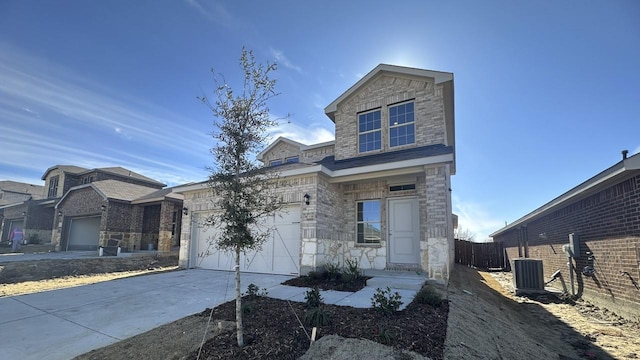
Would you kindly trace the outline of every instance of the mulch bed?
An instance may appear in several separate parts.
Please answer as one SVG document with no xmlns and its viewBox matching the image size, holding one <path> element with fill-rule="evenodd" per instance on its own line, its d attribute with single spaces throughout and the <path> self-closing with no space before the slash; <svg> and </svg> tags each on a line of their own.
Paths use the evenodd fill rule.
<svg viewBox="0 0 640 360">
<path fill-rule="evenodd" d="M 323 304 L 322 308 L 330 315 L 332 324 L 318 328 L 318 339 L 323 336 L 333 334 L 351 338 L 363 338 L 393 346 L 399 349 L 414 351 L 432 359 L 442 359 L 447 326 L 448 304 L 445 300 L 437 307 L 413 302 L 404 310 L 389 316 L 385 316 L 373 309 L 363 309 Z M 241 348 L 237 347 L 236 332 L 222 334 L 204 344 L 200 359 L 297 359 L 309 349 L 310 341 L 297 319 L 304 321 L 306 308 L 304 303 L 298 303 L 263 297 L 253 296 L 243 298 L 243 303 L 251 303 L 252 312 L 244 315 L 244 332 L 245 346 Z M 234 321 L 235 317 L 235 300 L 222 304 L 214 309 L 213 319 Z M 199 315 L 210 316 L 211 309 L 207 309 Z M 198 351 L 189 355 L 188 359 L 195 359 Z M 306 332 L 311 335 L 311 327 L 305 325 Z"/>
<path fill-rule="evenodd" d="M 330 290 L 352 292 L 356 292 L 362 289 L 366 286 L 366 281 L 371 278 L 364 276 L 348 280 L 340 277 L 332 279 L 323 274 L 318 277 L 304 276 L 297 277 L 286 281 L 282 283 L 284 285 L 302 287 L 308 287 L 310 288 L 317 287 L 322 290 Z"/>
</svg>

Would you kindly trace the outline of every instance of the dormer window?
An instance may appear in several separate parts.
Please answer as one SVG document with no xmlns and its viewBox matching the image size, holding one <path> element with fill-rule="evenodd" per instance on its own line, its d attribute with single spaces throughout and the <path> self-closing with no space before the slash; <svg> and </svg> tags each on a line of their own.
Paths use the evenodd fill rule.
<svg viewBox="0 0 640 360">
<path fill-rule="evenodd" d="M 92 182 L 93 182 L 93 176 L 88 176 L 84 178 L 83 179 L 83 184 L 88 184 Z"/>
<path fill-rule="evenodd" d="M 414 109 L 414 102 L 412 101 L 388 107 L 389 109 L 389 143 L 390 147 L 400 146 L 415 143 Z"/>
<path fill-rule="evenodd" d="M 281 165 L 283 164 L 282 159 L 274 159 L 276 160 L 272 160 L 269 162 L 269 166 L 274 166 Z"/>
<path fill-rule="evenodd" d="M 373 151 L 381 149 L 381 109 L 370 111 L 371 112 L 362 113 L 358 115 L 359 152 L 361 153 Z"/>
<path fill-rule="evenodd" d="M 58 184 L 59 178 L 58 176 L 53 176 L 55 177 L 50 178 L 49 184 L 48 195 L 49 198 L 56 197 L 57 195 Z"/>
<path fill-rule="evenodd" d="M 285 163 L 298 163 L 299 161 L 299 157 L 297 156 L 291 156 L 293 157 L 289 157 L 285 158 Z"/>
</svg>

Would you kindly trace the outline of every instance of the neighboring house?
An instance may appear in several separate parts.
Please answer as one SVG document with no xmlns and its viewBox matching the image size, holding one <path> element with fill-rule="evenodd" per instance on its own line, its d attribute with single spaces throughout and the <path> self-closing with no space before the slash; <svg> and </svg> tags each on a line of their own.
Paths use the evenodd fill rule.
<svg viewBox="0 0 640 360">
<path fill-rule="evenodd" d="M 281 195 L 286 205 L 285 210 L 266 220 L 264 225 L 274 229 L 272 236 L 265 244 L 262 251 L 242 255 L 242 271 L 290 274 L 304 274 L 330 263 L 341 265 L 347 260 L 357 260 L 363 269 L 425 271 L 432 279 L 447 280 L 454 260 L 453 219 L 451 209 L 450 178 L 455 172 L 455 155 L 453 74 L 391 65 L 379 65 L 328 106 L 324 112 L 335 124 L 335 141 L 312 145 L 306 145 L 280 137 L 256 157 L 266 165 L 276 167 L 281 178 L 291 185 L 281 188 Z M 206 215 L 214 211 L 211 192 L 205 182 L 180 187 L 175 190 L 184 195 L 185 217 L 181 239 L 180 266 L 228 270 L 234 268 L 232 257 L 216 250 L 211 241 L 216 238 L 216 230 L 205 224 Z"/>
<path fill-rule="evenodd" d="M 555 271 L 560 270 L 563 281 L 554 281 L 553 285 L 602 305 L 616 312 L 640 318 L 640 153 L 627 158 L 625 150 L 621 161 L 491 235 L 496 242 L 502 242 L 510 259 L 521 257 L 543 259 L 544 277 L 548 280 Z M 570 233 L 574 241 L 573 255 L 569 260 L 567 255 Z M 574 267 L 574 279 L 571 279 L 569 264 Z"/>
<path fill-rule="evenodd" d="M 32 200 L 11 205 L 3 209 L 6 217 L 21 222 L 27 238 L 37 237 L 43 242 L 51 242 L 53 250 L 93 250 L 106 245 L 109 239 L 118 240 L 123 250 L 146 250 L 152 247 L 161 251 L 168 251 L 179 243 L 182 202 L 181 195 L 172 193 L 172 189 L 163 189 L 165 184 L 121 167 L 113 167 L 90 169 L 68 165 L 56 165 L 46 170 L 42 178 L 45 182 L 41 195 L 42 200 Z"/>
<path fill-rule="evenodd" d="M 1 236 L 0 241 L 8 241 L 9 235 L 13 229 L 17 227 L 24 228 L 25 224 L 26 212 L 29 208 L 29 203 L 43 198 L 44 187 L 36 185 L 12 181 L 0 181 L 0 234 Z M 5 208 L 9 208 L 7 209 L 5 215 Z"/>
<path fill-rule="evenodd" d="M 53 233 L 52 244 L 56 250 L 93 250 L 107 245 L 109 239 L 117 240 L 120 246 L 126 251 L 156 249 L 166 253 L 174 246 L 178 245 L 182 206 L 182 196 L 174 193 L 169 189 L 157 189 L 110 179 L 92 182 L 69 189 L 56 205 L 56 222 Z"/>
</svg>

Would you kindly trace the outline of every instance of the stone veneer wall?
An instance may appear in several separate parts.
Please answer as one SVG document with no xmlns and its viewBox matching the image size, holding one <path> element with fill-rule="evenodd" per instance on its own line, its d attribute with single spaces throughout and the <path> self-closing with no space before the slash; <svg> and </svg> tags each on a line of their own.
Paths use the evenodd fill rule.
<svg viewBox="0 0 640 360">
<path fill-rule="evenodd" d="M 422 256 L 421 260 L 422 268 L 428 272 L 429 278 L 447 281 L 451 270 L 453 253 L 452 248 L 454 247 L 451 208 L 451 196 L 448 186 L 450 180 L 449 165 L 430 167 L 425 168 L 425 187 L 420 187 L 420 209 L 426 209 L 426 214 L 421 214 L 421 242 L 420 247 Z"/>
<path fill-rule="evenodd" d="M 382 147 L 379 152 L 398 150 L 409 147 L 422 146 L 437 144 L 446 144 L 443 93 L 442 85 L 435 85 L 433 79 L 403 76 L 392 76 L 381 74 L 371 80 L 366 86 L 339 105 L 335 114 L 335 132 L 336 136 L 335 149 L 335 159 L 339 160 L 378 153 L 374 151 L 362 154 L 358 153 L 358 124 L 357 113 L 381 108 L 382 128 Z M 415 144 L 390 148 L 388 142 L 389 137 L 388 122 L 388 106 L 411 99 L 415 99 Z"/>
</svg>

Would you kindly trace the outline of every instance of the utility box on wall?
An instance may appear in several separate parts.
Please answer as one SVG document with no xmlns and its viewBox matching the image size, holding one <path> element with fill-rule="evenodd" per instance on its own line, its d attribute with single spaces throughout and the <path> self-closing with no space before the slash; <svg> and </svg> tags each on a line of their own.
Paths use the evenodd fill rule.
<svg viewBox="0 0 640 360">
<path fill-rule="evenodd" d="M 577 258 L 581 257 L 580 256 L 580 250 L 579 239 L 578 235 L 574 233 L 570 233 L 569 236 L 569 248 L 571 252 L 572 257 Z"/>
</svg>

